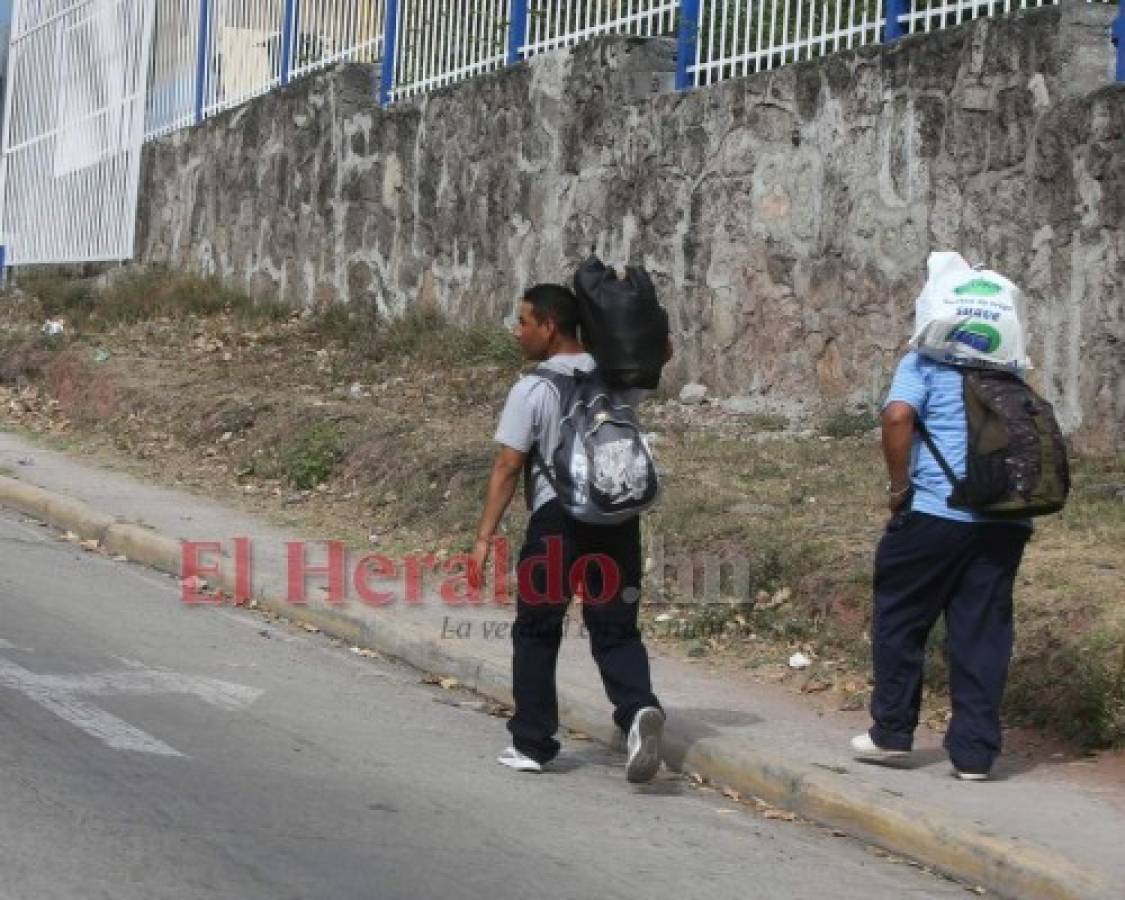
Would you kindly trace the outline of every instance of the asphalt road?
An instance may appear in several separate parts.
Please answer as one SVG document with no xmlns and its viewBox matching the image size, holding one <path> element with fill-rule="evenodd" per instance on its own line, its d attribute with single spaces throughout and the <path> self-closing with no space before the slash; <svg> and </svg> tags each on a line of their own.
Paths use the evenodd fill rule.
<svg viewBox="0 0 1125 900">
<path fill-rule="evenodd" d="M 361 657 L 324 638 L 249 611 L 183 606 L 174 580 L 82 550 L 47 529 L 0 512 L 0 898 L 20 900 L 59 898 L 490 898 L 842 898 L 963 896 L 965 889 L 813 826 L 773 819 L 667 774 L 645 788 L 625 784 L 621 756 L 590 742 L 568 740 L 555 772 L 536 776 L 510 772 L 493 761 L 506 742 L 503 721 L 480 710 L 469 695 L 421 683 L 420 673 L 389 661 Z"/>
</svg>

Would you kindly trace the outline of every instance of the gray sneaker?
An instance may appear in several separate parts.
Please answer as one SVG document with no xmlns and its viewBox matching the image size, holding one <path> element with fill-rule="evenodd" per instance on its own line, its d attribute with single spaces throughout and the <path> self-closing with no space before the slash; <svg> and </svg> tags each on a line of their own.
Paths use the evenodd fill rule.
<svg viewBox="0 0 1125 900">
<path fill-rule="evenodd" d="M 661 746 L 665 717 L 661 710 L 655 707 L 644 707 L 636 713 L 628 733 L 627 748 L 626 777 L 630 783 L 646 783 L 652 780 L 660 767 L 661 759 Z"/>
</svg>

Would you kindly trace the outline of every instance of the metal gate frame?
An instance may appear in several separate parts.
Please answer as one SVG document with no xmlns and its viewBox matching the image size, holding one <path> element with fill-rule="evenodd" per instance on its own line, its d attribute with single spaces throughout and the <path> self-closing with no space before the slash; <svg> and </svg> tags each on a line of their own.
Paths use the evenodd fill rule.
<svg viewBox="0 0 1125 900">
<path fill-rule="evenodd" d="M 133 255 L 141 152 L 155 0 L 14 0 L 0 158 L 0 242 L 6 245 L 7 266 L 130 259 Z"/>
</svg>

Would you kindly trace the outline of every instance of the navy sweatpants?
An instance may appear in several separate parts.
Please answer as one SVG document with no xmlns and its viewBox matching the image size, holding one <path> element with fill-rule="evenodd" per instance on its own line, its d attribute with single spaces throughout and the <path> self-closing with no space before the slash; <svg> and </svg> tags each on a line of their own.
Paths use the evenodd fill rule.
<svg viewBox="0 0 1125 900">
<path fill-rule="evenodd" d="M 622 730 L 628 729 L 636 712 L 646 706 L 661 706 L 652 691 L 648 656 L 637 624 L 642 567 L 639 518 L 618 525 L 602 526 L 585 524 L 571 519 L 555 499 L 536 510 L 529 520 L 526 539 L 520 554 L 520 562 L 546 554 L 548 541 L 557 540 L 561 546 L 561 565 L 553 588 L 546 565 L 534 568 L 530 586 L 533 597 L 526 596 L 521 584 L 513 630 L 513 677 L 514 713 L 508 724 L 515 749 L 542 763 L 553 759 L 560 749 L 555 736 L 559 720 L 555 673 L 570 595 L 569 574 L 572 565 L 586 555 L 602 554 L 617 567 L 616 591 L 602 581 L 600 568 L 593 564 L 586 572 L 587 597 L 602 601 L 582 603 L 582 617 L 606 693 L 614 707 L 613 719 Z"/>
<path fill-rule="evenodd" d="M 1012 595 L 1014 578 L 1031 530 L 1021 525 L 1002 523 L 962 523 L 918 512 L 909 512 L 892 519 L 878 547 L 875 564 L 872 642 L 875 685 L 871 701 L 872 739 L 886 749 L 910 750 L 920 714 L 925 642 L 939 615 L 945 615 L 949 656 L 952 717 L 944 742 L 953 764 L 962 771 L 988 772 L 1001 748 L 1000 708 L 1014 640 Z"/>
</svg>

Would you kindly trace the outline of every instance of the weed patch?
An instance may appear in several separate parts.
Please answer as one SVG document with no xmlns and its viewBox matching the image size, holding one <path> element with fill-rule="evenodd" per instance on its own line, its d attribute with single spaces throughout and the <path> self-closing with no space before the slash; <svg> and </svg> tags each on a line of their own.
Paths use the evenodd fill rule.
<svg viewBox="0 0 1125 900">
<path fill-rule="evenodd" d="M 308 490 L 316 487 L 327 480 L 344 455 L 343 437 L 340 428 L 334 424 L 321 422 L 307 427 L 290 443 L 283 445 L 280 451 L 281 463 L 288 482 L 297 490 Z"/>
<path fill-rule="evenodd" d="M 875 415 L 867 409 L 856 412 L 852 412 L 841 407 L 829 414 L 823 421 L 820 427 L 821 433 L 829 437 L 838 438 L 856 437 L 867 433 L 878 426 L 878 421 Z"/>
<path fill-rule="evenodd" d="M 291 314 L 291 310 L 280 303 L 254 301 L 244 293 L 226 286 L 217 279 L 185 274 L 173 275 L 158 269 L 134 270 L 113 277 L 103 284 L 95 280 L 77 280 L 42 275 L 25 277 L 21 284 L 22 290 L 37 300 L 43 317 L 62 317 L 70 328 L 94 333 L 160 318 L 176 319 L 190 316 L 205 318 L 225 313 L 245 322 L 262 322 L 279 321 Z"/>
<path fill-rule="evenodd" d="M 462 326 L 452 324 L 440 310 L 426 309 L 411 310 L 401 317 L 381 318 L 368 308 L 354 310 L 334 305 L 313 320 L 309 327 L 324 339 L 349 349 L 374 362 L 396 362 L 408 360 L 417 364 L 449 366 L 496 365 L 513 372 L 523 364 L 518 345 L 508 332 L 497 327 L 484 325 Z"/>
<path fill-rule="evenodd" d="M 789 418 L 783 415 L 771 413 L 757 413 L 748 417 L 747 421 L 750 428 L 755 431 L 762 432 L 778 432 L 785 431 L 789 426 Z"/>
</svg>

